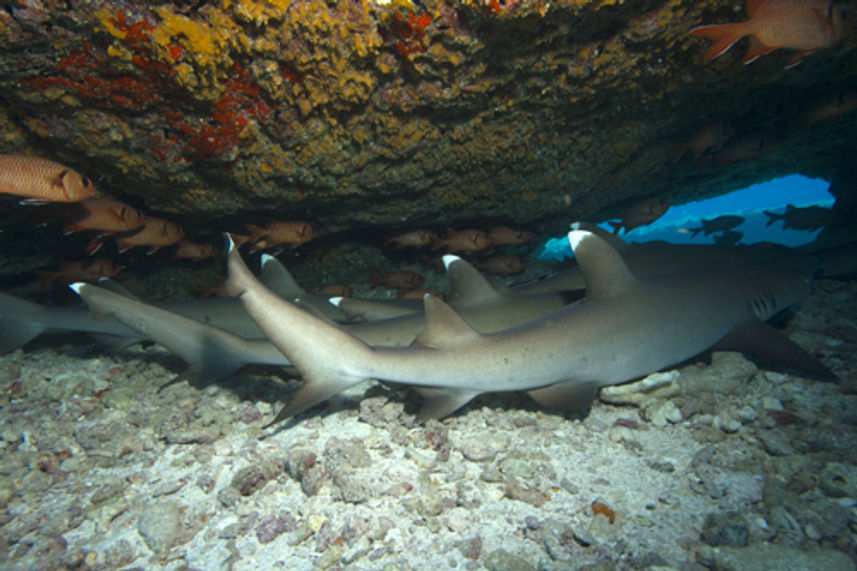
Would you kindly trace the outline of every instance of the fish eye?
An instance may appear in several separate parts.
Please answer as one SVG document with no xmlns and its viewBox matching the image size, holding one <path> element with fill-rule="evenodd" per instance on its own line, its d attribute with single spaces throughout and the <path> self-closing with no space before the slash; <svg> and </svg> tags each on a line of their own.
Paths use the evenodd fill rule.
<svg viewBox="0 0 857 571">
<path fill-rule="evenodd" d="M 87 187 L 91 185 L 91 180 L 86 177 L 81 177 L 81 182 L 83 186 Z"/>
</svg>

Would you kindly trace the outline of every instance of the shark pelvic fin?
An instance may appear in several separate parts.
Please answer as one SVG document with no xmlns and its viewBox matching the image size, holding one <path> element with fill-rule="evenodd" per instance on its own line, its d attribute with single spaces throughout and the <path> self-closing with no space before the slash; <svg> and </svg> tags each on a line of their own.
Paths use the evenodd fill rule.
<svg viewBox="0 0 857 571">
<path fill-rule="evenodd" d="M 577 260 L 585 276 L 587 286 L 586 297 L 590 299 L 597 298 L 614 297 L 624 292 L 637 281 L 617 251 L 604 240 L 591 232 L 583 230 L 572 230 L 568 235 L 569 242 Z"/>
<path fill-rule="evenodd" d="M 413 341 L 413 345 L 419 345 L 436 349 L 455 347 L 476 341 L 482 336 L 468 324 L 451 308 L 446 303 L 431 295 L 426 295 L 424 299 L 425 313 L 425 327 L 422 333 Z"/>
<path fill-rule="evenodd" d="M 582 383 L 568 381 L 529 391 L 527 393 L 533 400 L 546 407 L 573 413 L 585 413 L 590 407 L 597 394 L 599 386 L 597 382 Z"/>
<path fill-rule="evenodd" d="M 284 420 L 292 417 L 314 406 L 327 400 L 355 384 L 341 375 L 331 374 L 323 371 L 317 374 L 304 374 L 303 383 L 290 402 L 284 407 L 280 411 L 274 419 L 263 427 L 264 429 L 279 423 Z"/>
<path fill-rule="evenodd" d="M 450 282 L 450 289 L 449 302 L 457 307 L 467 307 L 479 305 L 499 300 L 502 296 L 492 284 L 471 264 L 457 256 L 445 255 L 444 260 Z"/>
<path fill-rule="evenodd" d="M 756 319 L 753 319 L 737 327 L 713 347 L 712 351 L 740 351 L 751 355 L 783 364 L 787 367 L 807 373 L 815 377 L 826 380 L 837 380 L 837 375 L 820 361 L 780 331 Z"/>
<path fill-rule="evenodd" d="M 418 416 L 418 421 L 424 421 L 430 419 L 440 419 L 454 412 L 461 407 L 480 394 L 479 392 L 465 391 L 452 388 L 439 388 L 413 387 L 425 400 Z"/>
</svg>

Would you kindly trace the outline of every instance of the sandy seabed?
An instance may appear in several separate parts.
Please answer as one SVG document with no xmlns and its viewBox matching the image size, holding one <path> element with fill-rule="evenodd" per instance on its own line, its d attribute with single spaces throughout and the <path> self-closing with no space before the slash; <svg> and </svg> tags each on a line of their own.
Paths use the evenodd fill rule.
<svg viewBox="0 0 857 571">
<path fill-rule="evenodd" d="M 841 382 L 825 382 L 759 366 L 736 353 L 716 353 L 710 363 L 697 362 L 627 385 L 605 389 L 586 417 L 555 414 L 518 395 L 486 395 L 443 421 L 415 422 L 420 398 L 404 389 L 366 382 L 277 429 L 262 429 L 298 385 L 260 369 L 244 371 L 223 383 L 198 388 L 183 382 L 158 390 L 182 365 L 159 346 L 136 346 L 112 356 L 94 356 L 91 344 L 46 344 L 0 357 L 0 566 L 9 569 L 486 569 L 855 569 L 857 549 L 857 283 L 827 280 L 814 283 L 811 294 L 789 314 L 784 330 L 837 373 Z"/>
</svg>

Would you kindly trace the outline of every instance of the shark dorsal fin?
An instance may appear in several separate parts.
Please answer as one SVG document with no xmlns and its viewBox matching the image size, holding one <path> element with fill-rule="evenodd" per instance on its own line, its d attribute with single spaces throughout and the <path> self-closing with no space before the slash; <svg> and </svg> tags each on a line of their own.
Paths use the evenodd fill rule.
<svg viewBox="0 0 857 571">
<path fill-rule="evenodd" d="M 443 259 L 450 281 L 450 291 L 449 302 L 457 307 L 470 307 L 499 300 L 502 296 L 492 284 L 473 266 L 468 262 L 455 255 L 445 255 Z"/>
<path fill-rule="evenodd" d="M 586 297 L 590 299 L 597 298 L 614 297 L 624 292 L 637 281 L 618 252 L 605 241 L 592 232 L 581 230 L 574 230 L 568 233 L 569 242 L 577 260 L 585 276 L 586 282 Z"/>
<path fill-rule="evenodd" d="M 261 258 L 261 268 L 260 281 L 282 298 L 289 299 L 305 295 L 306 291 L 299 285 L 291 274 L 282 263 L 273 256 L 264 253 Z"/>
<path fill-rule="evenodd" d="M 428 294 L 424 297 L 425 327 L 422 333 L 414 340 L 413 344 L 437 349 L 456 347 L 476 340 L 482 336 L 468 324 L 451 308 L 445 303 L 432 295 Z"/>
</svg>

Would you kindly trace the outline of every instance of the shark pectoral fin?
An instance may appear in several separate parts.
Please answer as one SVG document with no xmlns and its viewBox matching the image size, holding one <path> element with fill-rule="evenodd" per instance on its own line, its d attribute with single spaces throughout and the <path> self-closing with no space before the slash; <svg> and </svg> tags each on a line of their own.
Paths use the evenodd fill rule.
<svg viewBox="0 0 857 571">
<path fill-rule="evenodd" d="M 723 339 L 714 346 L 711 350 L 732 351 L 740 351 L 758 357 L 775 361 L 792 368 L 822 379 L 833 380 L 838 378 L 836 374 L 811 354 L 778 330 L 758 320 L 754 319 L 738 326 Z"/>
<path fill-rule="evenodd" d="M 526 392 L 533 400 L 546 407 L 573 413 L 584 413 L 588 411 L 597 394 L 599 386 L 597 382 L 580 383 L 576 381 L 562 382 L 539 389 Z"/>
<path fill-rule="evenodd" d="M 452 413 L 480 394 L 480 392 L 472 391 L 466 391 L 450 388 L 441 388 L 413 387 L 426 401 L 422 406 L 417 418 L 420 422 L 430 419 L 440 419 Z"/>
<path fill-rule="evenodd" d="M 44 327 L 37 324 L 29 324 L 13 319 L 4 318 L 0 320 L 0 354 L 10 352 L 24 345 L 36 337 L 44 331 Z"/>
<path fill-rule="evenodd" d="M 461 318 L 455 311 L 442 301 L 431 295 L 426 295 L 424 299 L 425 315 L 425 327 L 422 333 L 413 341 L 413 345 L 419 345 L 439 349 L 457 347 L 467 343 L 474 342 L 483 337 Z"/>
<path fill-rule="evenodd" d="M 334 396 L 355 384 L 353 380 L 338 375 L 321 373 L 316 375 L 308 374 L 304 375 L 304 382 L 292 399 L 277 415 L 270 423 L 266 424 L 263 428 L 267 428 L 284 420 L 292 417 Z"/>
</svg>

